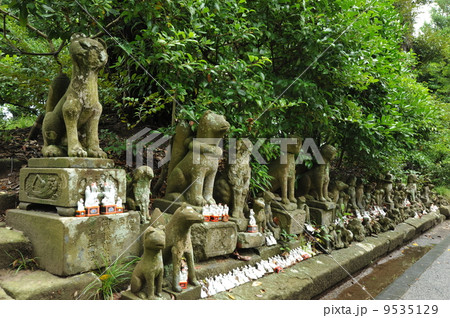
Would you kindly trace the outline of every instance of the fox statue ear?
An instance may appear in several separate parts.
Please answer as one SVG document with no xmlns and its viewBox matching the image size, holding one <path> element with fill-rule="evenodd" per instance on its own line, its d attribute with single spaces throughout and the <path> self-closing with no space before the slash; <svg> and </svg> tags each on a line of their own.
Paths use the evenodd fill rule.
<svg viewBox="0 0 450 318">
<path fill-rule="evenodd" d="M 70 40 L 71 42 L 79 38 L 86 38 L 86 35 L 82 33 L 77 33 L 79 32 L 75 33 L 71 36 Z"/>
<path fill-rule="evenodd" d="M 107 50 L 107 46 L 106 42 L 102 39 L 100 38 L 95 39 L 100 42 L 103 46 L 105 50 Z"/>
</svg>

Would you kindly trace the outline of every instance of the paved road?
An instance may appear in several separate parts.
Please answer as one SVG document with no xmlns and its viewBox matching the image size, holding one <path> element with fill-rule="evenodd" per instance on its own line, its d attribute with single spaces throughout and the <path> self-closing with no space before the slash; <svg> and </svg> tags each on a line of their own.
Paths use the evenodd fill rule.
<svg viewBox="0 0 450 318">
<path fill-rule="evenodd" d="M 450 300 L 450 233 L 447 232 L 447 236 L 438 244 L 411 267 L 407 271 L 384 290 L 375 298 L 390 300 L 398 299 L 411 300 Z"/>
</svg>

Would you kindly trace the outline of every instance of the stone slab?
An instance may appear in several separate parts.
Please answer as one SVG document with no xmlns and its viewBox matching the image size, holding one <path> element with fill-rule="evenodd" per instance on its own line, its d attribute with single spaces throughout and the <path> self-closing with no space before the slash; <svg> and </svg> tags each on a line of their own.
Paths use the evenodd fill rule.
<svg viewBox="0 0 450 318">
<path fill-rule="evenodd" d="M 427 217 L 427 215 L 426 215 L 421 218 L 410 218 L 405 221 L 405 223 L 410 225 L 414 227 L 416 230 L 415 236 L 419 235 L 423 232 L 430 228 L 434 225 L 434 218 L 432 217 Z"/>
<path fill-rule="evenodd" d="M 33 255 L 42 268 L 53 274 L 61 276 L 72 275 L 92 270 L 105 265 L 105 260 L 114 261 L 118 256 L 125 257 L 130 255 L 139 256 L 138 245 L 134 244 L 140 234 L 140 218 L 138 213 L 133 211 L 126 213 L 111 215 L 103 215 L 91 217 L 62 217 L 54 213 L 48 213 L 15 209 L 8 211 L 6 221 L 8 225 L 23 232 L 31 241 L 33 248 Z"/>
<path fill-rule="evenodd" d="M 279 226 L 283 229 L 289 234 L 300 234 L 304 232 L 304 226 L 306 214 L 305 210 L 296 209 L 289 211 L 284 210 L 276 208 L 272 208 L 272 213 L 274 218 L 278 218 L 279 222 Z"/>
<path fill-rule="evenodd" d="M 5 211 L 5 210 L 17 207 L 18 202 L 18 198 L 16 193 L 14 192 L 10 192 L 0 191 L 0 211 Z"/>
<path fill-rule="evenodd" d="M 92 273 L 86 273 L 65 278 L 58 277 L 47 272 L 38 270 L 39 271 L 20 271 L 16 274 L 5 275 L 0 278 L 0 287 L 4 289 L 6 293 L 16 300 L 64 300 L 91 299 L 96 294 L 97 290 L 101 287 L 101 283 L 97 276 Z"/>
<path fill-rule="evenodd" d="M 334 213 L 333 210 L 326 211 L 326 210 L 321 209 L 313 207 L 310 207 L 310 218 L 312 223 L 314 223 L 319 226 L 324 225 L 330 225 L 333 221 L 333 217 Z"/>
<path fill-rule="evenodd" d="M 389 241 L 389 245 L 388 252 L 392 251 L 398 247 L 402 246 L 404 241 L 405 236 L 405 232 L 395 229 L 393 232 L 392 230 L 385 232 L 381 233 L 377 236 L 380 238 L 387 238 Z"/>
<path fill-rule="evenodd" d="M 450 206 L 440 206 L 439 211 L 439 212 L 447 218 L 450 218 Z"/>
<path fill-rule="evenodd" d="M 11 298 L 0 286 L 0 300 L 13 300 L 13 298 Z"/>
<path fill-rule="evenodd" d="M 212 257 L 231 254 L 236 249 L 237 243 L 237 227 L 235 223 L 231 222 L 206 222 L 202 223 L 198 223 L 191 226 L 191 237 L 194 253 L 195 261 L 202 261 Z"/>
<path fill-rule="evenodd" d="M 374 249 L 369 245 L 360 245 L 354 242 L 347 248 L 332 251 L 331 257 L 345 272 L 349 274 L 354 273 L 360 270 L 368 265 L 374 258 Z"/>
<path fill-rule="evenodd" d="M 265 236 L 261 233 L 259 232 L 255 233 L 239 232 L 238 234 L 237 247 L 245 249 L 246 248 L 254 248 L 262 246 L 265 244 Z"/>
<path fill-rule="evenodd" d="M 310 208 L 312 208 L 311 207 L 328 211 L 331 210 L 335 209 L 336 206 L 334 202 L 328 201 L 326 202 L 314 200 L 307 200 L 306 203 Z"/>
<path fill-rule="evenodd" d="M 23 168 L 20 172 L 20 186 L 19 199 L 21 203 L 32 203 L 67 208 L 76 208 L 80 198 L 84 199 L 86 186 L 96 182 L 100 191 L 104 182 L 114 183 L 117 190 L 117 197 L 121 198 L 122 202 L 126 202 L 126 174 L 124 169 L 102 169 L 80 168 Z M 75 209 L 71 214 L 65 216 L 74 216 Z"/>
<path fill-rule="evenodd" d="M 159 208 L 163 214 L 164 213 L 174 214 L 177 209 L 184 203 L 182 202 L 174 201 L 158 198 L 153 201 L 153 208 Z M 202 207 L 194 206 L 191 205 L 192 208 L 198 212 L 202 212 Z"/>
<path fill-rule="evenodd" d="M 121 296 L 120 300 L 143 300 L 131 292 L 131 291 L 128 290 L 126 291 L 121 292 Z M 172 298 L 169 293 L 163 292 L 162 293 L 162 297 L 156 300 L 171 300 Z"/>
<path fill-rule="evenodd" d="M 406 223 L 401 223 L 397 225 L 396 224 L 395 231 L 403 232 L 404 234 L 403 243 L 405 243 L 410 241 L 415 238 L 416 229 L 412 226 Z"/>
<path fill-rule="evenodd" d="M 31 245 L 30 241 L 26 238 L 22 232 L 10 229 L 4 227 L 0 229 L 0 268 L 7 268 L 13 261 L 22 257 L 27 257 L 31 256 Z"/>
<path fill-rule="evenodd" d="M 201 298 L 201 288 L 200 286 L 196 286 L 188 285 L 186 289 L 182 290 L 180 293 L 172 291 L 171 289 L 164 289 L 163 287 L 163 291 L 171 295 L 176 299 L 174 300 L 196 300 Z"/>
<path fill-rule="evenodd" d="M 47 158 L 30 158 L 28 161 L 28 167 L 33 168 L 114 168 L 114 162 L 112 159 L 90 158 L 66 157 L 49 157 Z"/>
</svg>

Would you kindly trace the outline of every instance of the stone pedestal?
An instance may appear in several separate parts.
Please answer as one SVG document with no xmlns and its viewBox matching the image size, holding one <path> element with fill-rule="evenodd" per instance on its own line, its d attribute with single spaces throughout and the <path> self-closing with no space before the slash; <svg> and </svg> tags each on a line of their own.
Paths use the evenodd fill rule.
<svg viewBox="0 0 450 318">
<path fill-rule="evenodd" d="M 61 157 L 59 158 L 34 158 L 29 160 L 28 167 L 20 169 L 20 190 L 19 197 L 21 209 L 32 210 L 34 205 L 44 205 L 48 207 L 55 207 L 59 215 L 64 216 L 74 216 L 79 199 L 84 197 L 86 186 L 91 185 L 94 181 L 101 190 L 104 182 L 113 183 L 117 191 L 117 197 L 120 197 L 124 203 L 126 199 L 126 177 L 125 170 L 119 169 L 112 169 L 114 161 L 106 159 L 86 158 Z"/>
<path fill-rule="evenodd" d="M 329 225 L 333 223 L 335 219 L 335 207 L 336 207 L 334 202 L 325 202 L 314 200 L 308 200 L 306 204 L 309 206 L 310 212 L 310 218 L 312 222 L 319 226 L 324 225 Z"/>
<path fill-rule="evenodd" d="M 191 226 L 191 237 L 194 253 L 195 262 L 206 260 L 212 257 L 231 254 L 236 248 L 238 234 L 236 224 L 232 222 L 207 222 L 203 223 L 198 223 Z"/>
<path fill-rule="evenodd" d="M 288 210 L 282 209 L 278 206 L 279 207 L 272 205 L 272 212 L 273 216 L 279 220 L 280 228 L 285 230 L 289 234 L 299 234 L 303 233 L 306 214 L 305 210 L 298 209 Z M 274 236 L 278 239 L 280 237 Z"/>
<path fill-rule="evenodd" d="M 239 232 L 238 234 L 237 247 L 240 248 L 254 248 L 263 246 L 265 243 L 265 236 L 261 233 L 259 232 L 255 233 Z"/>
<path fill-rule="evenodd" d="M 155 199 L 153 202 L 153 208 L 159 208 L 163 214 L 164 213 L 174 214 L 177 209 L 182 206 L 183 202 L 176 201 L 172 201 L 164 199 L 158 198 L 160 199 Z M 194 206 L 190 205 L 192 208 L 198 212 L 202 212 L 202 207 Z"/>
<path fill-rule="evenodd" d="M 62 217 L 54 213 L 30 211 L 14 209 L 7 212 L 6 222 L 10 226 L 23 232 L 31 241 L 33 248 L 33 254 L 41 268 L 53 274 L 61 276 L 67 276 L 89 271 L 106 265 L 105 261 L 113 262 L 118 256 L 122 258 L 130 255 L 139 256 L 139 246 L 135 242 L 140 234 L 140 218 L 138 213 L 134 211 L 126 213 L 111 215 L 103 215 L 92 217 Z"/>
</svg>

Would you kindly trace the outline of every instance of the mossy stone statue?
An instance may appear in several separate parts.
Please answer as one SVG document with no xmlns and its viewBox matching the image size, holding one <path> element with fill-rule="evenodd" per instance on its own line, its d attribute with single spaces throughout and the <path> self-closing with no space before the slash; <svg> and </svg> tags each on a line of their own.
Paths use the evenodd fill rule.
<svg viewBox="0 0 450 318">
<path fill-rule="evenodd" d="M 361 220 L 357 218 L 354 218 L 350 220 L 347 226 L 347 229 L 351 231 L 353 234 L 353 239 L 356 241 L 360 242 L 364 240 L 365 236 L 365 230 Z"/>
<path fill-rule="evenodd" d="M 203 216 L 185 203 L 183 203 L 182 206 L 177 209 L 166 226 L 166 242 L 163 254 L 164 264 L 173 264 L 172 280 L 172 290 L 176 292 L 181 292 L 181 288 L 179 284 L 180 280 L 180 273 L 182 262 L 182 258 L 185 257 L 188 268 L 188 282 L 197 287 L 199 285 L 196 276 L 191 236 L 191 226 L 196 223 L 202 223 L 204 219 Z"/>
<path fill-rule="evenodd" d="M 270 191 L 274 193 L 280 190 L 282 203 L 286 204 L 293 203 L 297 203 L 297 200 L 295 196 L 296 162 L 296 157 L 299 153 L 301 148 L 303 139 L 299 137 L 290 137 L 295 140 L 297 144 L 287 144 L 287 153 L 282 155 L 280 158 L 270 163 L 268 173 L 272 178 Z M 281 159 L 286 159 L 285 162 Z"/>
<path fill-rule="evenodd" d="M 328 195 L 328 189 L 330 178 L 329 179 L 330 164 L 331 160 L 335 157 L 337 150 L 333 146 L 329 145 L 324 145 L 321 149 L 321 154 L 324 160 L 324 164 L 319 164 L 315 166 L 310 170 L 304 173 L 300 179 L 298 184 L 300 196 L 305 195 L 312 195 L 316 201 L 317 200 L 324 202 L 331 201 Z"/>
<path fill-rule="evenodd" d="M 106 153 L 99 148 L 98 125 L 103 106 L 99 103 L 97 82 L 99 70 L 103 68 L 107 61 L 106 45 L 102 40 L 89 38 L 82 34 L 76 33 L 71 38 L 69 49 L 73 64 L 72 73 L 72 78 L 68 86 L 64 85 L 64 80 L 59 81 L 63 84 L 53 85 L 50 92 L 42 128 L 44 141 L 42 152 L 45 157 L 59 157 L 63 156 L 76 157 L 83 157 L 106 158 Z"/>
<path fill-rule="evenodd" d="M 135 210 L 139 211 L 141 218 L 141 223 L 146 223 L 149 219 L 150 190 L 151 182 L 154 176 L 153 170 L 147 166 L 141 166 L 133 171 L 132 178 L 131 182 L 127 186 L 127 205 L 130 210 Z"/>
<path fill-rule="evenodd" d="M 163 270 L 163 265 L 162 250 L 165 245 L 165 236 L 164 229 L 161 225 L 156 228 L 150 226 L 144 233 L 144 252 L 140 260 L 137 264 L 132 274 L 131 281 L 131 292 L 142 299 L 155 299 L 162 296 Z"/>
<path fill-rule="evenodd" d="M 230 125 L 226 120 L 224 116 L 216 114 L 210 111 L 206 111 L 200 120 L 197 130 L 196 138 L 189 143 L 188 148 L 184 157 L 171 158 L 174 162 L 171 165 L 173 168 L 168 176 L 165 200 L 186 202 L 192 205 L 201 207 L 207 204 L 215 204 L 213 197 L 213 190 L 215 178 L 217 171 L 219 159 L 222 155 L 222 150 L 219 146 L 220 140 L 228 130 Z M 175 135 L 173 145 L 179 147 L 184 147 L 183 142 L 179 142 L 180 136 Z M 209 138 L 211 142 L 207 142 L 201 138 Z M 176 150 L 178 154 L 182 154 L 185 152 Z"/>
<path fill-rule="evenodd" d="M 251 176 L 250 159 L 252 148 L 251 143 L 240 139 L 236 143 L 236 155 L 235 162 L 228 162 L 224 173 L 220 175 L 215 183 L 214 192 L 214 197 L 216 201 L 228 205 L 231 211 L 231 216 L 238 219 L 244 219 L 244 210 L 249 189 Z"/>
</svg>

